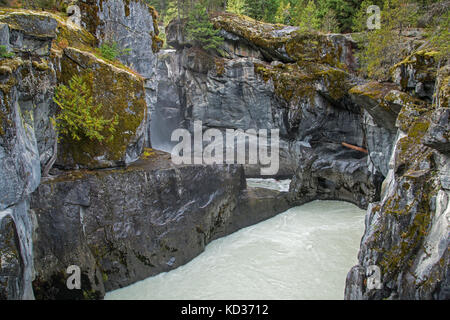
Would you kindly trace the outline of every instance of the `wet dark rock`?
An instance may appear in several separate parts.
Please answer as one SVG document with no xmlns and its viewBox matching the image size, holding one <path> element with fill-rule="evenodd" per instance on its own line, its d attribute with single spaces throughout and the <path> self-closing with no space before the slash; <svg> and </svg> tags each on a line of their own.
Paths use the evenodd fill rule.
<svg viewBox="0 0 450 320">
<path fill-rule="evenodd" d="M 441 138 L 448 128 L 445 118 L 448 107 L 438 103 L 422 108 L 410 103 L 405 103 L 397 119 L 398 132 L 395 139 L 387 177 L 383 184 L 380 201 L 370 204 L 366 217 L 366 227 L 358 257 L 359 262 L 347 275 L 345 299 L 449 299 L 448 269 L 449 259 L 448 217 L 450 206 L 450 194 L 448 173 L 450 160 L 445 152 L 447 140 Z M 367 287 L 368 267 L 378 266 L 380 273 L 380 288 Z M 444 81 L 435 94 L 446 102 L 448 90 Z"/>
<path fill-rule="evenodd" d="M 381 185 L 382 175 L 373 175 L 368 171 L 367 162 L 367 156 L 359 151 L 348 150 L 339 145 L 329 144 L 315 149 L 307 148 L 303 149 L 300 158 L 299 167 L 292 180 L 290 189 L 291 197 L 291 201 L 299 205 L 316 199 L 327 200 L 341 200 L 351 202 L 362 208 L 366 208 L 370 202 L 376 201 L 379 193 L 378 186 Z"/>
<path fill-rule="evenodd" d="M 17 300 L 21 298 L 21 292 L 23 292 L 23 277 L 22 279 L 23 265 L 19 241 L 14 221 L 12 217 L 8 215 L 0 216 L 0 254 L 1 252 L 0 261 L 0 300 Z"/>
<path fill-rule="evenodd" d="M 240 193 L 245 186 L 242 168 L 235 166 L 189 166 L 173 167 L 165 154 L 158 154 L 127 169 L 90 172 L 75 172 L 43 183 L 32 196 L 31 208 L 36 214 L 38 227 L 35 245 L 35 266 L 39 287 L 47 283 L 52 287 L 52 277 L 59 274 L 72 264 L 80 266 L 82 271 L 89 279 L 90 286 L 81 289 L 103 295 L 105 290 L 117 289 L 161 272 L 168 271 L 186 263 L 203 251 L 206 245 L 219 234 L 220 228 L 230 220 L 237 205 Z"/>
<path fill-rule="evenodd" d="M 432 115 L 430 126 L 424 139 L 424 144 L 445 154 L 450 155 L 450 108 L 442 108 L 435 111 Z"/>
<path fill-rule="evenodd" d="M 259 188 L 248 188 L 240 194 L 237 206 L 233 215 L 223 228 L 222 235 L 227 235 L 246 227 L 251 226 L 275 216 L 280 213 L 284 212 L 292 207 L 287 192 L 281 192 L 274 190 Z"/>
</svg>

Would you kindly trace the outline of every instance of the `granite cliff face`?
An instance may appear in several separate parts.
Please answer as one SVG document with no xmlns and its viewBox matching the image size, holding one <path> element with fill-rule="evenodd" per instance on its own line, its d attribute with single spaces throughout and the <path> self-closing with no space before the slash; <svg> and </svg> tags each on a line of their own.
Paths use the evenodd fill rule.
<svg viewBox="0 0 450 320">
<path fill-rule="evenodd" d="M 43 236 L 35 230 L 40 223 L 29 206 L 30 196 L 48 176 L 48 171 L 56 159 L 56 166 L 61 169 L 95 169 L 121 166 L 138 160 L 143 152 L 149 115 L 145 85 L 147 80 L 129 67 L 117 61 L 110 61 L 100 57 L 96 48 L 97 39 L 85 29 L 72 23 L 65 17 L 53 13 L 4 8 L 0 10 L 0 26 L 1 44 L 12 53 L 1 58 L 0 155 L 0 222 L 1 226 L 0 295 L 1 299 L 34 299 L 32 280 L 41 279 L 40 274 L 47 269 L 46 261 L 34 259 L 34 250 L 39 253 L 40 248 L 35 246 L 37 240 Z M 74 74 L 83 76 L 94 102 L 102 105 L 102 114 L 114 113 L 120 115 L 119 127 L 113 140 L 107 143 L 94 145 L 87 139 L 77 143 L 68 137 L 60 137 L 59 142 L 51 120 L 58 109 L 53 101 L 55 89 L 58 84 L 66 84 Z M 72 235 L 72 228 L 68 223 L 62 232 Z M 154 37 L 149 36 L 150 49 L 158 32 L 153 30 Z M 115 1 L 116 6 L 126 7 L 126 2 Z M 56 277 L 66 270 L 59 270 L 49 277 Z M 54 287 L 44 287 L 50 296 Z M 55 238 L 49 241 L 50 246 L 60 241 Z M 149 7 L 150 23 L 154 25 Z M 52 170 L 50 174 L 59 172 Z"/>
<path fill-rule="evenodd" d="M 149 125 L 155 92 L 155 55 L 162 43 L 157 36 L 156 12 L 141 1 L 89 1 L 82 4 L 83 28 L 54 13 L 6 9 L 0 10 L 0 41 L 13 55 L 0 59 L 1 102 L 0 109 L 0 299 L 91 299 L 102 298 L 105 291 L 119 288 L 186 263 L 202 252 L 210 241 L 284 211 L 289 207 L 286 193 L 247 189 L 242 168 L 238 166 L 172 166 L 169 155 L 143 147 L 150 144 Z M 113 140 L 99 144 L 86 139 L 75 141 L 65 136 L 57 137 L 51 119 L 59 111 L 53 100 L 56 85 L 68 83 L 73 75 L 79 75 L 86 81 L 89 94 L 102 108 L 102 114 L 119 114 L 119 124 Z M 105 40 L 104 34 L 114 35 L 120 45 L 132 47 L 132 52 L 116 61 L 107 60 L 98 53 L 97 46 Z M 82 290 L 68 290 L 65 282 L 68 276 L 66 270 L 71 264 L 81 267 Z M 257 215 L 257 208 L 268 207 L 264 215 Z"/>
<path fill-rule="evenodd" d="M 424 94 L 420 91 L 413 93 L 415 97 L 399 91 L 391 91 L 381 100 L 377 97 L 372 97 L 372 105 L 378 104 L 378 109 L 387 107 L 380 102 L 387 100 L 401 106 L 396 122 L 397 132 L 393 145 L 388 174 L 382 188 L 381 201 L 373 203 L 369 206 L 366 218 L 366 230 L 362 240 L 359 255 L 359 264 L 348 273 L 345 295 L 347 299 L 449 299 L 448 267 L 449 261 L 448 216 L 450 212 L 449 181 L 450 158 L 446 147 L 449 141 L 448 114 L 448 88 L 449 66 L 439 68 L 434 76 L 436 86 L 429 92 L 435 92 L 434 99 L 432 95 L 427 96 L 434 103 L 426 103 L 426 99 L 416 100 Z M 365 281 L 367 268 L 374 265 L 379 266 L 381 273 L 381 286 L 377 289 L 368 288 Z M 417 75 L 416 69 L 410 69 L 409 76 Z M 390 99 L 387 95 L 393 95 L 394 99 Z M 393 89 L 389 87 L 386 91 Z"/>
<path fill-rule="evenodd" d="M 381 83 L 359 78 L 353 72 L 357 66 L 352 39 L 341 35 L 300 34 L 295 28 L 270 25 L 227 13 L 211 18 L 225 40 L 222 50 L 225 54 L 219 57 L 191 48 L 183 32 L 183 22 L 173 22 L 167 29 L 168 42 L 178 50 L 162 53 L 159 57 L 159 72 L 165 76 L 158 91 L 157 112 L 172 115 L 172 120 L 190 129 L 194 120 L 201 120 L 207 128 L 278 128 L 281 134 L 281 175 L 293 175 L 290 193 L 291 205 L 317 199 L 338 199 L 352 202 L 368 209 L 365 234 L 362 240 L 358 266 L 352 269 L 347 280 L 346 299 L 448 299 L 448 169 L 448 66 L 439 68 L 433 50 L 424 46 L 391 69 L 390 82 Z M 372 265 L 380 266 L 383 290 L 368 290 L 366 269 Z M 367 153 L 346 148 L 342 142 L 366 149 Z M 246 166 L 246 176 L 253 176 L 255 171 Z M 173 98 L 166 104 L 169 94 Z"/>
<path fill-rule="evenodd" d="M 0 138 L 0 225 L 2 237 L 0 243 L 2 261 L 0 265 L 0 297 L 7 299 L 33 299 L 31 281 L 34 273 L 32 252 L 33 216 L 28 214 L 28 197 L 39 185 L 41 178 L 41 171 L 53 153 L 55 135 L 50 124 L 51 105 L 56 76 L 50 56 L 50 43 L 55 37 L 56 20 L 45 14 L 29 16 L 18 13 L 2 12 L 0 16 L 1 27 L 1 45 L 16 52 L 16 56 L 0 61 L 1 73 Z"/>
<path fill-rule="evenodd" d="M 0 9 L 0 42 L 15 56 L 0 58 L 0 299 L 89 299 L 102 298 L 104 293 L 185 264 L 203 251 L 212 240 L 271 217 L 293 206 L 317 199 L 345 200 L 368 209 L 358 264 L 348 273 L 346 299 L 448 299 L 448 222 L 450 189 L 449 91 L 449 66 L 437 64 L 431 49 L 415 52 L 393 67 L 389 82 L 381 83 L 359 78 L 356 74 L 355 44 L 349 35 L 301 33 L 296 28 L 263 23 L 231 14 L 216 15 L 210 18 L 225 40 L 220 55 L 192 47 L 183 33 L 183 21 L 170 23 L 166 31 L 168 43 L 176 49 L 161 51 L 155 10 L 138 0 L 78 0 L 81 11 L 81 27 L 68 22 L 67 18 L 53 13 L 6 9 Z M 289 193 L 247 188 L 244 178 L 260 176 L 260 165 L 193 166 L 172 164 L 169 154 L 146 148 L 150 146 L 169 151 L 172 145 L 170 135 L 175 128 L 193 129 L 194 121 L 202 121 L 204 129 L 280 129 L 280 177 L 293 177 Z M 56 85 L 67 83 L 75 73 L 83 77 L 94 100 L 102 105 L 102 114 L 120 114 L 118 130 L 111 142 L 98 144 L 88 140 L 78 142 L 62 136 L 58 141 L 51 119 L 59 111 L 53 100 Z M 99 55 L 98 46 L 112 40 L 131 51 L 114 62 Z M 66 268 L 77 264 L 82 270 L 82 290 L 68 290 Z M 382 276 L 382 290 L 367 290 L 367 266 L 379 265 Z"/>
<path fill-rule="evenodd" d="M 156 98 L 157 80 L 156 73 L 156 55 L 163 45 L 163 41 L 158 37 L 159 33 L 156 10 L 148 5 L 145 1 L 137 0 L 126 1 L 104 0 L 88 0 L 75 2 L 81 8 L 81 20 L 82 24 L 95 38 L 98 45 L 115 41 L 120 48 L 128 48 L 128 53 L 119 57 L 120 61 L 138 73 L 144 79 L 145 96 L 147 107 L 147 120 L 145 128 L 146 145 L 150 147 L 150 129 L 149 125 L 152 112 L 153 114 Z"/>
<path fill-rule="evenodd" d="M 353 74 L 356 63 L 352 50 L 354 44 L 350 37 L 339 35 L 301 34 L 296 28 L 262 23 L 251 19 L 230 14 L 213 16 L 212 21 L 225 41 L 221 50 L 225 54 L 220 57 L 192 47 L 185 39 L 183 23 L 175 21 L 166 28 L 167 41 L 178 50 L 161 52 L 158 58 L 158 73 L 163 80 L 159 82 L 155 118 L 169 115 L 171 127 L 184 127 L 192 130 L 194 121 L 202 121 L 204 128 L 233 129 L 280 129 L 280 169 L 277 176 L 295 176 L 293 183 L 293 202 L 301 203 L 315 198 L 348 200 L 365 207 L 376 198 L 376 190 L 382 172 L 374 174 L 368 170 L 366 154 L 342 147 L 343 142 L 361 147 L 365 145 L 363 114 L 350 98 L 348 91 L 358 80 Z M 156 143 L 164 147 L 170 144 L 170 130 L 161 130 L 154 133 L 161 138 Z M 304 185 L 301 176 L 306 174 L 312 182 L 306 189 L 315 188 L 310 197 L 303 193 Z M 246 165 L 246 175 L 250 177 L 259 176 L 258 166 Z M 308 159 L 313 159 L 307 174 L 304 166 Z M 152 130 L 158 130 L 157 124 Z"/>
</svg>

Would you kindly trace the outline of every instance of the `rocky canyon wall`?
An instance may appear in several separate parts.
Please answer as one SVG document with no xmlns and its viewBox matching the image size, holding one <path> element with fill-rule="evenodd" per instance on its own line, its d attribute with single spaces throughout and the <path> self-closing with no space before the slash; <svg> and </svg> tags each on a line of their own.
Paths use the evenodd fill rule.
<svg viewBox="0 0 450 320">
<path fill-rule="evenodd" d="M 0 44 L 15 54 L 0 60 L 0 299 L 91 299 L 102 298 L 104 293 L 185 264 L 203 251 L 210 241 L 268 218 L 289 208 L 316 199 L 348 201 L 368 210 L 358 263 L 348 274 L 346 299 L 448 299 L 448 265 L 449 163 L 449 67 L 436 61 L 432 50 L 426 47 L 412 54 L 393 68 L 389 82 L 382 83 L 358 77 L 355 43 L 350 35 L 309 33 L 300 32 L 297 28 L 263 23 L 232 14 L 213 15 L 210 19 L 225 40 L 219 54 L 193 47 L 186 39 L 182 21 L 169 24 L 166 31 L 167 41 L 174 49 L 161 51 L 155 10 L 138 0 L 78 0 L 81 11 L 81 27 L 69 22 L 67 17 L 42 11 L 0 9 Z M 177 166 L 172 164 L 169 154 L 148 147 L 171 151 L 171 132 L 179 127 L 192 131 L 195 121 L 201 121 L 204 129 L 278 129 L 280 133 L 280 170 L 276 177 L 293 177 L 289 193 L 246 188 L 245 177 L 260 177 L 260 165 Z M 86 90 L 105 115 L 119 114 L 118 128 L 112 140 L 101 143 L 58 136 L 52 123 L 58 109 L 53 99 L 58 84 L 67 85 L 76 74 L 86 82 Z M 82 290 L 69 291 L 65 285 L 66 267 L 77 264 L 82 270 Z M 101 56 L 98 47 L 111 41 L 131 51 L 112 61 Z M 371 265 L 379 266 L 382 276 L 382 289 L 368 290 L 366 270 Z"/>
</svg>

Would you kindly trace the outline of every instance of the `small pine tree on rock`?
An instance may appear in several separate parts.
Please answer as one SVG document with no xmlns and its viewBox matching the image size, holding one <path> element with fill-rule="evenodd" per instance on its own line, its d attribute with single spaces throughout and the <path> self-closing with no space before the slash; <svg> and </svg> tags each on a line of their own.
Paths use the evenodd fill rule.
<svg viewBox="0 0 450 320">
<path fill-rule="evenodd" d="M 197 3 L 194 8 L 190 13 L 187 25 L 187 34 L 188 40 L 192 42 L 194 46 L 202 48 L 205 50 L 218 50 L 222 44 L 224 39 L 219 36 L 219 31 L 215 29 L 209 18 L 208 14 L 205 7 L 201 3 Z"/>
<path fill-rule="evenodd" d="M 101 142 L 105 140 L 112 141 L 114 133 L 119 121 L 117 114 L 111 119 L 106 119 L 101 115 L 102 111 L 102 104 L 96 105 L 91 94 L 87 84 L 82 77 L 75 75 L 69 82 L 68 87 L 62 84 L 57 87 L 53 101 L 60 107 L 60 111 L 52 122 L 59 134 L 77 141 L 87 138 L 96 141 Z"/>
</svg>

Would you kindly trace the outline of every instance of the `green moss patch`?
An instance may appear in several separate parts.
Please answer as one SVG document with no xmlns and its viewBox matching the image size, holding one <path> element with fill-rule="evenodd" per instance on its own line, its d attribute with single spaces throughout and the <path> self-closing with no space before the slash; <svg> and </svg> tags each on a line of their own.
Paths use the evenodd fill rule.
<svg viewBox="0 0 450 320">
<path fill-rule="evenodd" d="M 220 13 L 220 14 L 212 16 L 212 23 L 216 29 L 221 29 L 239 36 L 262 48 L 274 50 L 282 48 L 288 39 L 288 37 L 280 37 L 274 36 L 274 31 L 283 29 L 285 26 L 281 25 L 277 25 L 261 22 L 245 16 L 229 13 Z"/>
<path fill-rule="evenodd" d="M 324 84 L 329 95 L 333 100 L 338 100 L 347 94 L 349 87 L 347 81 L 347 73 L 341 70 L 314 63 L 301 66 L 297 64 L 281 64 L 274 66 L 267 64 L 255 63 L 255 73 L 259 74 L 265 81 L 273 80 L 276 95 L 288 102 L 298 102 L 307 100 L 312 103 L 315 95 L 318 83 Z"/>
<path fill-rule="evenodd" d="M 88 85 L 91 94 L 94 99 L 94 103 L 103 105 L 102 114 L 107 120 L 118 114 L 119 122 L 113 140 L 100 143 L 86 139 L 79 141 L 74 141 L 67 137 L 63 137 L 63 162 L 68 163 L 73 162 L 85 167 L 96 167 L 101 163 L 95 158 L 99 157 L 106 162 L 110 161 L 115 162 L 124 160 L 126 149 L 135 137 L 139 127 L 145 119 L 147 109 L 145 98 L 144 82 L 141 78 L 125 70 L 118 68 L 104 60 L 98 59 L 95 55 L 72 48 L 66 48 L 64 57 L 61 62 L 61 71 L 58 75 L 59 81 L 66 85 L 74 74 L 80 74 Z"/>
</svg>

